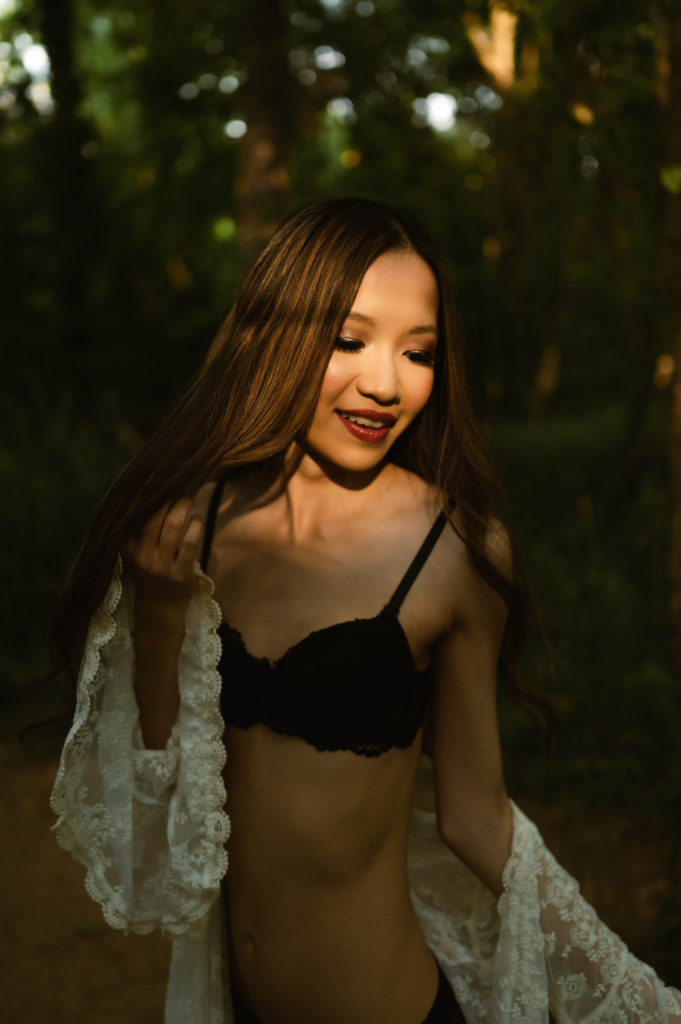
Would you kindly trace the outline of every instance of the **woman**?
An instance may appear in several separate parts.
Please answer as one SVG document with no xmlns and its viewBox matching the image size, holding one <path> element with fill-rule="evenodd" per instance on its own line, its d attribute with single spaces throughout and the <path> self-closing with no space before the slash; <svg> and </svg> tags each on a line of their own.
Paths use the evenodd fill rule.
<svg viewBox="0 0 681 1024">
<path fill-rule="evenodd" d="M 497 666 L 517 694 L 525 689 L 518 669 L 524 598 L 511 538 L 495 516 L 495 486 L 467 388 L 451 284 L 428 238 L 412 221 L 379 203 L 337 199 L 304 207 L 283 224 L 259 258 L 197 376 L 158 432 L 109 492 L 64 590 L 57 664 L 72 664 L 83 646 L 76 710 L 53 792 L 59 841 L 88 866 L 87 887 L 113 926 L 145 932 L 159 925 L 174 939 L 166 1007 L 166 1022 L 259 1021 L 263 1024 L 403 1024 L 548 1020 L 548 1004 L 560 1021 L 681 1022 L 681 995 L 663 984 L 599 921 L 504 789 L 496 712 Z M 426 807 L 429 779 L 420 757 L 427 717 L 436 813 Z"/>
</svg>

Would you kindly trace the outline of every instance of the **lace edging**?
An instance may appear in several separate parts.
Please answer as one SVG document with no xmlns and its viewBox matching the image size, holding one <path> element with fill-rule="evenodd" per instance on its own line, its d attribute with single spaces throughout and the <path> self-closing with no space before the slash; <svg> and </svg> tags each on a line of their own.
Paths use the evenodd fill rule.
<svg viewBox="0 0 681 1024">
<path fill-rule="evenodd" d="M 221 882 L 228 869 L 228 854 L 225 846 L 231 831 L 231 822 L 225 810 L 226 794 L 223 771 L 227 758 L 227 751 L 223 738 L 224 726 L 219 703 L 222 681 L 218 669 L 222 648 L 218 629 L 222 619 L 221 609 L 214 597 L 214 583 L 195 560 L 194 570 L 198 578 L 197 596 L 188 615 L 186 645 L 203 660 L 200 683 L 188 683 L 182 692 L 182 700 L 200 715 L 202 708 L 205 730 L 199 749 L 188 744 L 183 754 L 189 776 L 194 769 L 204 780 L 204 828 L 200 841 L 201 851 L 204 856 L 201 867 L 205 898 L 196 900 L 195 910 L 187 912 L 181 924 L 166 919 L 162 923 L 163 932 L 172 937 L 186 933 L 188 929 L 202 921 L 219 894 Z M 183 865 L 178 862 L 176 882 L 181 886 L 183 879 Z"/>
<path fill-rule="evenodd" d="M 113 640 L 117 631 L 115 614 L 120 604 L 123 591 L 122 580 L 122 559 L 118 554 L 112 578 L 103 600 L 91 619 L 88 629 L 78 681 L 74 718 L 63 747 L 57 774 L 50 797 L 50 807 L 59 818 L 52 827 L 57 843 L 86 868 L 85 887 L 91 898 L 101 906 L 103 915 L 108 924 L 117 929 L 127 931 L 130 923 L 124 914 L 121 897 L 99 877 L 101 872 L 92 860 L 89 850 L 84 849 L 76 833 L 66 816 L 70 806 L 65 779 L 67 758 L 78 745 L 79 737 L 89 721 L 101 666 L 102 649 Z M 131 928 L 142 933 L 150 931 L 152 927 L 140 924 Z"/>
<path fill-rule="evenodd" d="M 501 917 L 507 912 L 509 900 L 509 894 L 514 876 L 518 873 L 526 859 L 525 849 L 534 845 L 538 834 L 536 827 L 520 809 L 514 801 L 510 800 L 513 813 L 513 825 L 511 851 L 502 873 L 502 892 L 497 903 L 497 910 Z"/>
<path fill-rule="evenodd" d="M 82 762 L 88 725 L 94 713 L 94 699 L 102 683 L 102 650 L 115 639 L 120 628 L 116 614 L 123 594 L 122 561 L 119 555 L 106 595 L 91 619 L 79 675 L 75 716 L 65 742 L 49 803 L 58 820 L 52 827 L 58 844 L 86 868 L 85 887 L 91 898 L 101 906 L 104 918 L 111 927 L 146 935 L 158 925 L 169 937 L 202 932 L 208 910 L 217 898 L 229 863 L 225 844 L 230 832 L 230 820 L 225 810 L 226 794 L 222 772 L 227 755 L 222 736 L 224 727 L 219 706 L 221 680 L 217 670 L 222 646 L 216 630 L 222 618 L 220 609 L 213 597 L 214 585 L 195 562 L 195 571 L 199 580 L 187 614 L 187 627 L 181 658 L 190 655 L 199 669 L 187 668 L 181 691 L 181 714 L 184 706 L 190 725 L 174 729 L 182 753 L 181 777 L 199 780 L 199 787 L 192 786 L 187 802 L 200 799 L 201 817 L 190 839 L 192 850 L 191 865 L 183 854 L 186 850 L 170 845 L 167 872 L 161 883 L 169 911 L 158 914 L 138 908 L 133 920 L 121 889 L 106 878 L 107 858 L 90 836 L 86 843 L 79 833 L 83 815 L 74 812 L 74 794 L 68 790 L 69 761 Z M 112 828 L 104 804 L 94 806 L 87 825 L 101 826 L 107 836 Z M 200 731 L 200 743 L 196 743 L 196 730 Z"/>
<path fill-rule="evenodd" d="M 92 698 L 101 664 L 101 651 L 114 637 L 117 629 L 115 615 L 122 597 L 122 560 L 119 553 L 109 586 L 103 600 L 90 621 L 87 633 L 82 663 L 78 680 L 76 706 L 74 718 L 63 746 L 56 778 L 50 797 L 50 807 L 60 820 L 68 806 L 68 800 L 64 785 L 65 763 L 67 752 L 88 720 L 92 706 Z M 51 827 L 61 847 L 75 854 L 77 842 L 68 824 L 64 821 L 59 820 Z"/>
</svg>

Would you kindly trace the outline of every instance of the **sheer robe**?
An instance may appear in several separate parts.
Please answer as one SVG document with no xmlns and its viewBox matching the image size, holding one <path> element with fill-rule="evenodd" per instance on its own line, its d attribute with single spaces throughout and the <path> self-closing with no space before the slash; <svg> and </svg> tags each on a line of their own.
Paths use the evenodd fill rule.
<svg viewBox="0 0 681 1024">
<path fill-rule="evenodd" d="M 212 581 L 195 566 L 199 582 L 187 612 L 185 636 L 179 662 L 180 711 L 165 750 L 145 750 L 133 687 L 133 592 L 119 564 L 104 600 L 91 622 L 79 675 L 75 717 L 63 749 L 50 804 L 58 817 L 55 827 L 58 842 L 86 867 L 86 888 L 112 927 L 146 934 L 158 926 L 173 940 L 166 1000 L 165 1024 L 231 1024 L 232 1012 L 226 968 L 224 914 L 219 888 L 228 867 L 229 820 L 225 812 L 223 723 L 219 706 L 220 609 L 213 598 Z M 503 895 L 497 900 L 440 840 L 434 813 L 414 801 L 408 854 L 412 900 L 427 942 L 443 966 L 469 1024 L 545 1024 L 550 1010 L 559 1024 L 681 1024 L 681 991 L 665 987 L 652 969 L 634 957 L 581 896 L 576 881 L 555 862 L 532 823 L 515 804 L 512 851 L 503 873 Z"/>
</svg>

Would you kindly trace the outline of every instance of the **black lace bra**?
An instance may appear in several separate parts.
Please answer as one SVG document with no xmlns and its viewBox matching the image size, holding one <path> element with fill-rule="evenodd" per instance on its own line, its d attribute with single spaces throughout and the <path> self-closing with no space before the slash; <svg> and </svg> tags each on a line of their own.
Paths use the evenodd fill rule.
<svg viewBox="0 0 681 1024">
<path fill-rule="evenodd" d="M 444 513 L 440 513 L 392 596 L 376 616 L 340 622 L 311 632 L 274 661 L 250 654 L 239 631 L 224 622 L 219 629 L 223 651 L 217 668 L 222 677 L 221 708 L 226 723 L 244 729 L 261 722 L 277 733 L 299 737 L 321 751 L 347 750 L 362 756 L 378 756 L 393 747 L 408 749 L 423 723 L 432 684 L 431 670 L 420 671 L 415 668 L 412 652 L 398 615 L 402 602 L 436 542 L 447 520 Z M 202 564 L 207 563 L 222 486 L 217 485 L 207 519 Z"/>
</svg>

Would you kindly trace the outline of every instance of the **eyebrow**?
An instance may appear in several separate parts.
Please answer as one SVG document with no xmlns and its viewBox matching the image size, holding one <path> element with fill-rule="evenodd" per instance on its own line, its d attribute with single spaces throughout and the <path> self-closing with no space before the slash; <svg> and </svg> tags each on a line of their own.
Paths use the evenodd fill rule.
<svg viewBox="0 0 681 1024">
<path fill-rule="evenodd" d="M 366 324 L 370 326 L 375 326 L 375 320 L 371 317 L 359 312 L 351 311 L 346 318 L 346 320 L 351 320 Z M 438 332 L 436 327 L 432 325 L 420 325 L 412 328 L 408 331 L 408 335 L 415 335 L 428 333 L 437 335 Z"/>
</svg>

